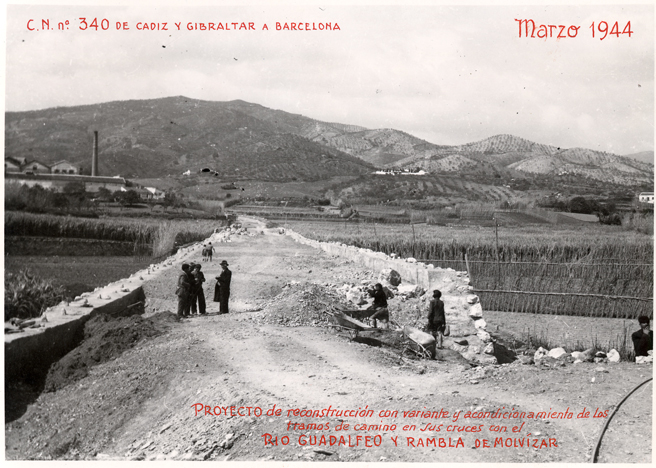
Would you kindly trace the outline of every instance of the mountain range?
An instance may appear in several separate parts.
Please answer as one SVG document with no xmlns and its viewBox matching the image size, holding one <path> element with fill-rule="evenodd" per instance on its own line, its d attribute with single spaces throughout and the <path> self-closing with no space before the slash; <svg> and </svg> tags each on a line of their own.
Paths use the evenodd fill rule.
<svg viewBox="0 0 656 468">
<path fill-rule="evenodd" d="M 582 148 L 560 148 L 533 142 L 511 135 L 498 135 L 476 142 L 460 145 L 437 145 L 394 129 L 371 129 L 339 123 L 329 123 L 239 100 L 226 102 L 203 101 L 180 96 L 159 99 L 120 101 L 90 105 L 21 112 L 5 112 L 5 156 L 22 157 L 47 163 L 63 160 L 90 169 L 93 131 L 99 131 L 99 169 L 101 175 L 120 175 L 130 178 L 147 178 L 177 176 L 187 171 L 197 172 L 205 168 L 217 171 L 222 178 L 281 181 L 302 180 L 322 180 L 337 176 L 365 175 L 377 168 L 422 168 L 432 173 L 461 174 L 484 167 L 505 176 L 553 176 L 569 174 L 627 186 L 654 182 L 653 152 L 638 153 L 633 158 Z"/>
</svg>

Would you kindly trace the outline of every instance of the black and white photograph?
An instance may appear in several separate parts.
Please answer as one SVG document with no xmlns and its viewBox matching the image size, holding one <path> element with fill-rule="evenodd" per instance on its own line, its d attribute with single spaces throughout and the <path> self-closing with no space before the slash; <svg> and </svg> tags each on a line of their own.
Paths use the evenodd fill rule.
<svg viewBox="0 0 656 468">
<path fill-rule="evenodd" d="M 155 462 L 251 462 L 266 466 L 356 463 L 371 465 L 419 463 L 599 463 L 652 464 L 653 424 L 654 154 L 654 2 L 627 4 L 481 4 L 374 2 L 107 2 L 99 3 L 16 2 L 4 5 L 4 383 L 4 460 L 16 466 L 30 461 Z"/>
</svg>

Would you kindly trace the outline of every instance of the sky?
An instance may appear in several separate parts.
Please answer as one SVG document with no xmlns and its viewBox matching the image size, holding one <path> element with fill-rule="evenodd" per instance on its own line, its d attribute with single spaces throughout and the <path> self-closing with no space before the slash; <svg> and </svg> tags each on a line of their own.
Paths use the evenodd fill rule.
<svg viewBox="0 0 656 468">
<path fill-rule="evenodd" d="M 377 128 L 395 128 L 436 144 L 458 145 L 504 133 L 563 148 L 582 147 L 624 155 L 654 149 L 654 5 L 452 6 L 434 3 L 416 6 L 308 2 L 304 5 L 247 4 L 190 6 L 146 4 L 132 6 L 107 3 L 103 6 L 9 5 L 6 15 L 5 111 L 20 111 L 133 99 L 149 99 L 180 95 L 210 101 L 227 101 L 239 99 L 321 120 Z M 533 19 L 538 33 L 540 24 L 565 26 L 561 35 L 576 37 L 556 38 L 562 28 L 551 28 L 554 37 L 520 37 L 518 19 Z M 254 30 L 191 30 L 187 24 L 230 23 L 253 23 Z M 331 24 L 333 30 L 276 30 L 277 23 Z M 617 21 L 619 36 L 608 34 Z M 43 20 L 49 20 L 51 30 L 42 30 Z M 97 17 L 98 28 L 87 26 Z M 604 37 L 604 20 L 609 28 Z"/>
</svg>

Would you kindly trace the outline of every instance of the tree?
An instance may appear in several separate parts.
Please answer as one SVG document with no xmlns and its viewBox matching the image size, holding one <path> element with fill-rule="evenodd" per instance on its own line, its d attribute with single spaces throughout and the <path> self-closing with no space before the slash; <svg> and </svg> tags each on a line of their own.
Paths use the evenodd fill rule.
<svg viewBox="0 0 656 468">
<path fill-rule="evenodd" d="M 164 198 L 163 203 L 165 207 L 182 208 L 186 206 L 184 202 L 181 194 L 178 194 L 172 191 L 167 191 Z"/>
<path fill-rule="evenodd" d="M 97 198 L 98 198 L 105 201 L 110 201 L 112 198 L 112 192 L 108 189 L 104 187 L 100 187 L 98 190 L 97 194 Z"/>
<path fill-rule="evenodd" d="M 131 206 L 140 202 L 140 197 L 138 193 L 134 190 L 129 190 L 125 192 L 118 192 L 120 197 L 119 200 L 121 204 L 127 206 Z"/>
<path fill-rule="evenodd" d="M 168 207 L 170 206 L 174 206 L 177 200 L 177 196 L 175 192 L 170 191 L 166 191 L 165 194 L 163 201 L 164 206 Z"/>
<path fill-rule="evenodd" d="M 72 195 L 81 196 L 85 194 L 85 184 L 82 182 L 72 181 L 74 182 L 69 182 L 64 185 L 63 189 L 63 193 L 67 195 Z"/>
<path fill-rule="evenodd" d="M 65 194 L 61 193 L 54 193 L 52 197 L 52 203 L 55 208 L 64 208 L 68 206 L 69 204 L 69 199 Z"/>
<path fill-rule="evenodd" d="M 570 200 L 568 204 L 569 211 L 573 213 L 590 213 L 589 208 L 587 200 L 583 197 L 575 197 Z"/>
</svg>

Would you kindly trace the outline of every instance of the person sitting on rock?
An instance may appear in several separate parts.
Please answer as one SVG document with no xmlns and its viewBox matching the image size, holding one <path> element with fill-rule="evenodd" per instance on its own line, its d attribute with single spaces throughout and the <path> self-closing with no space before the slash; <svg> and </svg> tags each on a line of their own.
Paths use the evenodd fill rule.
<svg viewBox="0 0 656 468">
<path fill-rule="evenodd" d="M 446 322 L 444 304 L 441 300 L 441 291 L 437 290 L 433 290 L 433 299 L 429 302 L 428 313 L 428 323 L 427 330 L 436 338 L 438 350 L 443 348 L 443 337 L 446 327 Z"/>
<path fill-rule="evenodd" d="M 635 353 L 636 357 L 641 356 L 649 356 L 649 351 L 653 350 L 653 331 L 650 330 L 650 319 L 644 315 L 637 318 L 641 329 L 633 333 L 631 337 L 634 345 Z"/>
<path fill-rule="evenodd" d="M 377 321 L 380 321 L 384 325 L 383 328 L 388 328 L 389 324 L 389 313 L 386 294 L 381 283 L 377 283 L 374 288 L 375 289 L 369 291 L 370 296 L 374 297 L 373 303 L 369 306 L 368 310 L 374 310 L 375 312 L 370 318 L 373 328 L 377 328 Z"/>
</svg>

